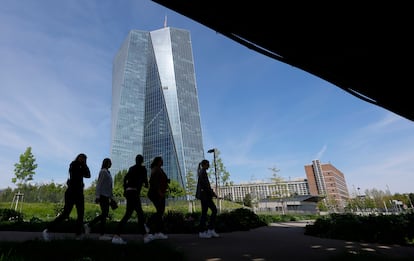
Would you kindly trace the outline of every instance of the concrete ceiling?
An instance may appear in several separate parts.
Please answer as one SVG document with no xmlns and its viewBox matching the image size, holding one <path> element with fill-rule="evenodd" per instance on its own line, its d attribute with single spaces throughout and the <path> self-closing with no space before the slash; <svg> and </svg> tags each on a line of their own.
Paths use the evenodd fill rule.
<svg viewBox="0 0 414 261">
<path fill-rule="evenodd" d="M 194 0 L 152 0 L 155 2 L 187 17 L 257 52 L 310 73 L 329 82 L 364 101 L 374 104 L 414 122 L 414 103 L 411 98 L 411 89 L 413 89 L 413 31 L 414 17 L 409 2 L 397 1 L 370 2 L 371 5 L 354 2 L 324 2 L 324 6 L 312 2 L 249 0 L 244 1 Z"/>
</svg>

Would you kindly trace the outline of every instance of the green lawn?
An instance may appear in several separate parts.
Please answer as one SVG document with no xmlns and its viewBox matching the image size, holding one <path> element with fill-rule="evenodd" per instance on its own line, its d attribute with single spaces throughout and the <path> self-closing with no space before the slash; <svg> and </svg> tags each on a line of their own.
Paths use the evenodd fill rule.
<svg viewBox="0 0 414 261">
<path fill-rule="evenodd" d="M 28 221 L 32 219 L 39 219 L 43 221 L 50 221 L 54 219 L 59 210 L 63 207 L 63 203 L 28 203 L 24 202 L 18 207 L 17 211 L 19 211 L 21 205 L 21 212 L 25 221 Z M 166 212 L 171 211 L 185 213 L 189 213 L 189 203 L 186 201 L 167 201 Z M 100 209 L 98 204 L 89 203 L 85 203 L 85 221 L 93 219 L 96 216 L 100 214 Z M 120 204 L 117 210 L 110 210 L 110 219 L 115 221 L 121 219 L 125 212 L 125 205 Z M 222 204 L 222 209 L 224 213 L 244 206 L 233 202 L 223 201 Z M 154 213 L 155 209 L 151 203 L 143 202 L 143 209 L 145 213 Z M 0 209 L 7 209 L 11 208 L 12 202 L 0 202 Z M 195 212 L 201 212 L 200 201 L 193 202 Z M 76 209 L 75 206 L 70 215 L 71 218 L 76 218 Z"/>
</svg>

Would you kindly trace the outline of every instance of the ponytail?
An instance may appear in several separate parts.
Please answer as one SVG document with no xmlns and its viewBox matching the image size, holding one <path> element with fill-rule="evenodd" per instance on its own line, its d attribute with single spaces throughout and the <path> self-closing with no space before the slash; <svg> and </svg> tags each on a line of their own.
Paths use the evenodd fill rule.
<svg viewBox="0 0 414 261">
<path fill-rule="evenodd" d="M 201 161 L 198 165 L 198 169 L 199 171 L 202 167 L 202 163 Z"/>
<path fill-rule="evenodd" d="M 201 161 L 198 166 L 198 170 L 201 170 L 203 165 L 210 163 L 209 162 L 209 161 L 205 159 Z"/>
</svg>

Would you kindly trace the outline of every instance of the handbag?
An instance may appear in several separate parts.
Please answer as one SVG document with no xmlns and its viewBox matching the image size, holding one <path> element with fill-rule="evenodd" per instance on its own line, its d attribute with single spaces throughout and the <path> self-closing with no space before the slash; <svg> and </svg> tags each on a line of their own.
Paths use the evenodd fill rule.
<svg viewBox="0 0 414 261">
<path fill-rule="evenodd" d="M 111 199 L 110 204 L 111 209 L 114 210 L 118 208 L 118 205 L 116 201 Z"/>
</svg>

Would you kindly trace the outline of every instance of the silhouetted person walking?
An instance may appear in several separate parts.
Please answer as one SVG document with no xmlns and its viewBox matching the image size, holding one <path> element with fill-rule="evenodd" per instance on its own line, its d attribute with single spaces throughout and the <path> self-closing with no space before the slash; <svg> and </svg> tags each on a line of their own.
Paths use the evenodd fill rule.
<svg viewBox="0 0 414 261">
<path fill-rule="evenodd" d="M 88 234 L 93 226 L 99 222 L 100 223 L 99 228 L 99 234 L 100 232 L 99 240 L 110 240 L 113 238 L 105 234 L 106 223 L 109 213 L 110 203 L 114 201 L 113 196 L 113 179 L 109 169 L 112 165 L 111 159 L 105 158 L 102 163 L 101 169 L 99 173 L 96 188 L 96 197 L 95 202 L 99 203 L 101 210 L 101 214 L 88 223 L 84 225 L 85 233 Z"/>
<path fill-rule="evenodd" d="M 49 236 L 48 232 L 55 230 L 57 225 L 68 218 L 74 206 L 76 206 L 77 213 L 76 228 L 75 234 L 79 238 L 83 233 L 84 205 L 84 187 L 83 178 L 90 178 L 91 176 L 89 168 L 87 165 L 87 157 L 85 154 L 81 153 L 72 161 L 69 167 L 69 178 L 67 181 L 67 188 L 65 192 L 64 199 L 65 203 L 64 204 L 63 212 L 51 222 L 43 232 L 43 236 L 44 240 L 49 241 Z"/>
<path fill-rule="evenodd" d="M 164 231 L 163 216 L 165 211 L 166 199 L 166 195 L 168 187 L 168 184 L 170 181 L 165 173 L 162 168 L 163 164 L 163 160 L 162 157 L 155 157 L 151 165 L 151 175 L 149 181 L 149 186 L 148 197 L 153 203 L 156 209 L 156 213 L 154 214 L 153 219 L 154 223 L 152 224 L 151 231 L 152 235 L 149 240 L 154 239 L 166 239 L 169 237 L 163 233 Z"/>
<path fill-rule="evenodd" d="M 117 244 L 124 244 L 126 243 L 120 236 L 126 223 L 131 217 L 134 211 L 137 213 L 138 225 L 139 232 L 144 236 L 144 241 L 150 241 L 151 235 L 147 234 L 145 223 L 145 218 L 142 206 L 140 197 L 142 186 L 148 187 L 148 183 L 147 170 L 143 163 L 144 159 L 142 155 L 138 154 L 135 160 L 136 164 L 129 168 L 129 169 L 123 180 L 124 191 L 124 195 L 127 201 L 126 206 L 126 211 L 123 217 L 119 223 L 117 229 L 117 231 L 112 240 L 112 243 Z"/>
<path fill-rule="evenodd" d="M 216 193 L 215 193 L 211 187 L 207 172 L 207 170 L 209 167 L 209 160 L 203 160 L 199 163 L 198 170 L 198 179 L 196 193 L 196 198 L 200 199 L 201 203 L 201 214 L 199 228 L 199 237 L 204 238 L 219 237 L 215 230 L 215 222 L 217 214 L 217 209 L 212 197 L 217 197 Z M 210 219 L 208 225 L 206 225 L 207 221 L 207 217 L 208 209 L 212 210 L 211 211 Z"/>
</svg>

